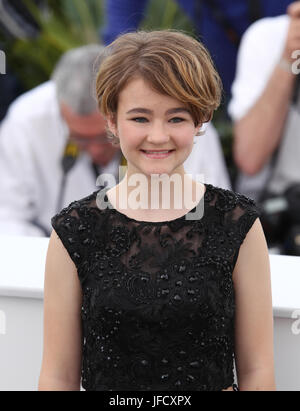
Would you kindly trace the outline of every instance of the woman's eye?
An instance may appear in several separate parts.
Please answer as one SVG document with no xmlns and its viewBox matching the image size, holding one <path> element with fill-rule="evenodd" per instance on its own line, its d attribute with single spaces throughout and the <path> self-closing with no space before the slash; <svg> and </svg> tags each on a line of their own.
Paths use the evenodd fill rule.
<svg viewBox="0 0 300 411">
<path fill-rule="evenodd" d="M 171 119 L 170 122 L 174 123 L 178 123 L 184 121 L 184 119 L 183 118 L 175 117 Z"/>
<path fill-rule="evenodd" d="M 138 117 L 134 118 L 131 120 L 139 123 L 143 123 L 149 121 L 145 118 L 143 117 Z"/>
</svg>

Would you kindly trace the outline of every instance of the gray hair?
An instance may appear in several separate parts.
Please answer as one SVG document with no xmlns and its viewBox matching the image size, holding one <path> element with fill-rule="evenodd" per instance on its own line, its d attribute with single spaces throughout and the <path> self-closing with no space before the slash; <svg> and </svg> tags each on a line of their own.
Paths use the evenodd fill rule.
<svg viewBox="0 0 300 411">
<path fill-rule="evenodd" d="M 95 90 L 95 81 L 98 67 L 99 67 L 101 56 L 104 50 L 104 46 L 97 44 L 90 44 L 67 51 L 60 59 L 56 65 L 51 77 L 55 84 L 57 96 L 59 103 L 65 103 L 74 113 L 81 115 L 87 115 L 97 111 L 98 105 Z"/>
</svg>

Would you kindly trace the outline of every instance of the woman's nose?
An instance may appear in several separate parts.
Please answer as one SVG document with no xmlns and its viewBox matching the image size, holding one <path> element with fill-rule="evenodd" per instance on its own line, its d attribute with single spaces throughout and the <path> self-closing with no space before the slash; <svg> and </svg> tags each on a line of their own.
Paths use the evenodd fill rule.
<svg viewBox="0 0 300 411">
<path fill-rule="evenodd" d="M 155 144 L 161 144 L 166 142 L 169 141 L 169 136 L 167 131 L 163 124 L 159 123 L 155 123 L 148 131 L 147 140 Z"/>
</svg>

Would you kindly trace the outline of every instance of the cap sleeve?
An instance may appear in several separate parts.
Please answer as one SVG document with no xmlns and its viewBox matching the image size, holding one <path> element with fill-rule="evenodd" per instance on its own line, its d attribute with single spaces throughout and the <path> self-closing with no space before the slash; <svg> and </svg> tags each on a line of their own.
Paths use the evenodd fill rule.
<svg viewBox="0 0 300 411">
<path fill-rule="evenodd" d="M 236 192 L 236 205 L 233 211 L 231 216 L 235 234 L 236 247 L 233 259 L 233 267 L 234 267 L 238 257 L 240 247 L 241 247 L 247 234 L 253 225 L 257 218 L 260 218 L 262 214 L 262 209 L 254 200 Z"/>
<path fill-rule="evenodd" d="M 84 256 L 83 249 L 81 246 L 81 232 L 83 232 L 84 225 L 81 217 L 79 211 L 78 203 L 79 202 L 75 201 L 55 215 L 51 219 L 51 224 L 57 234 L 72 260 L 77 268 L 79 268 Z"/>
</svg>

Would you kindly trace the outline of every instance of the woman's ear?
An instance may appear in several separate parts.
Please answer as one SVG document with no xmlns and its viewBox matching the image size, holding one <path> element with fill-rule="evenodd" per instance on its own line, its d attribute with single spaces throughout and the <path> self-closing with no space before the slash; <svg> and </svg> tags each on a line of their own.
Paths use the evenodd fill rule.
<svg viewBox="0 0 300 411">
<path fill-rule="evenodd" d="M 200 136 L 204 134 L 203 129 L 203 125 L 204 124 L 200 123 L 196 125 L 196 129 L 197 131 L 196 136 Z"/>
<path fill-rule="evenodd" d="M 106 121 L 107 119 L 107 127 L 110 132 L 114 135 L 117 135 L 117 128 L 115 116 L 113 113 L 111 113 L 107 116 Z"/>
<path fill-rule="evenodd" d="M 115 121 L 115 116 L 112 114 L 111 114 L 106 117 L 106 123 L 107 123 L 106 127 L 106 131 L 108 138 L 110 141 L 114 146 L 118 146 L 120 143 L 120 141 L 118 137 L 116 119 Z"/>
</svg>

